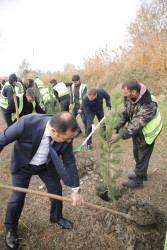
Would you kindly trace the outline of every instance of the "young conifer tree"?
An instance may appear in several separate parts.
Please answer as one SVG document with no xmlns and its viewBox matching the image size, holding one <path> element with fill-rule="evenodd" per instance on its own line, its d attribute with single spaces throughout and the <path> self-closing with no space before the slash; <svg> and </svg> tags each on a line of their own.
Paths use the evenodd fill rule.
<svg viewBox="0 0 167 250">
<path fill-rule="evenodd" d="M 118 142 L 120 140 L 121 136 L 121 131 L 119 131 L 119 137 L 118 137 L 116 142 L 110 145 L 110 143 L 109 142 L 113 132 L 115 124 L 119 122 L 118 115 L 122 101 L 122 99 L 120 93 L 116 92 L 111 96 L 111 107 L 112 105 L 111 111 L 105 114 L 105 119 L 104 121 L 106 125 L 106 130 L 104 133 L 103 128 L 103 123 L 100 129 L 100 133 L 101 139 L 99 144 L 101 152 L 100 155 L 100 160 L 98 164 L 98 171 L 97 171 L 100 177 L 99 188 L 97 189 L 97 193 L 98 195 L 106 200 L 113 201 L 117 199 L 120 195 L 120 190 L 116 185 L 116 181 L 118 177 L 119 177 L 121 173 L 121 169 L 118 169 L 117 165 L 120 161 L 120 159 L 119 154 L 123 151 L 120 146 Z"/>
<path fill-rule="evenodd" d="M 47 110 L 47 114 L 55 114 L 60 112 L 60 108 L 58 100 L 56 100 L 53 90 L 49 85 L 48 89 L 48 93 L 51 99 L 49 104 L 48 102 L 48 104 L 46 110 Z"/>
</svg>

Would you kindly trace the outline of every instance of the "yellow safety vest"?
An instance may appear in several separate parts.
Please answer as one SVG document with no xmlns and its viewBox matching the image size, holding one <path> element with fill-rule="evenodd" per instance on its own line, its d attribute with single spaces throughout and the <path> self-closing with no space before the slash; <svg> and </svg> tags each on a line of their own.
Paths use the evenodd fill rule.
<svg viewBox="0 0 167 250">
<path fill-rule="evenodd" d="M 68 94 L 69 94 L 69 91 L 64 82 L 60 82 L 56 84 L 56 85 L 52 88 L 58 92 L 58 94 L 59 98 Z"/>
<path fill-rule="evenodd" d="M 42 97 L 44 104 L 44 105 L 49 101 L 51 100 L 51 96 L 50 96 L 48 88 L 44 88 L 40 90 L 40 94 Z"/>
<path fill-rule="evenodd" d="M 15 86 L 15 89 L 16 95 L 24 93 L 24 89 L 22 84 L 19 82 L 17 82 Z"/>
<path fill-rule="evenodd" d="M 82 95 L 85 88 L 86 87 L 87 88 L 88 87 L 87 84 L 85 84 L 81 83 L 79 90 L 79 103 L 82 104 Z M 74 86 L 75 86 L 73 83 L 72 88 L 73 100 L 73 104 L 75 104 L 75 99 L 74 90 Z"/>
<path fill-rule="evenodd" d="M 148 123 L 142 130 L 142 132 L 144 136 L 145 140 L 147 144 L 152 144 L 153 142 L 156 138 L 160 132 L 162 128 L 162 126 L 163 126 L 161 117 L 159 108 L 156 98 L 152 95 L 151 94 L 152 101 L 156 103 L 157 103 L 157 111 L 155 115 L 151 121 L 149 122 Z"/>
<path fill-rule="evenodd" d="M 3 89 L 8 85 L 10 85 L 13 91 L 14 94 L 14 87 L 8 82 L 6 82 L 2 89 L 0 99 L 0 107 L 4 108 L 5 109 L 9 108 L 8 107 L 8 97 L 5 97 L 3 94 Z"/>
<path fill-rule="evenodd" d="M 34 82 L 36 83 L 36 84 L 39 90 L 39 88 L 44 88 L 44 82 L 38 78 L 37 79 L 36 78 Z"/>
<path fill-rule="evenodd" d="M 19 114 L 22 112 L 23 108 L 23 95 L 25 94 L 21 94 L 17 95 L 19 98 L 19 106 L 18 110 Z M 12 113 L 12 120 L 13 122 L 16 118 L 16 113 Z M 35 110 L 36 103 L 34 100 L 32 104 L 33 106 L 33 113 Z"/>
</svg>

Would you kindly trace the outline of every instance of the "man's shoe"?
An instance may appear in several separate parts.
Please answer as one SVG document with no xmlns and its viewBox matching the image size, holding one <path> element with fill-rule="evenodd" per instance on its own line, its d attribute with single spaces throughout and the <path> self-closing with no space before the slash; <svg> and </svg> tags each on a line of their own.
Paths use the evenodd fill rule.
<svg viewBox="0 0 167 250">
<path fill-rule="evenodd" d="M 81 130 L 78 130 L 75 136 L 73 137 L 77 138 L 82 132 Z"/>
<path fill-rule="evenodd" d="M 6 235 L 6 243 L 9 249 L 14 249 L 18 248 L 19 244 L 18 243 L 18 237 L 16 232 L 8 232 L 7 230 Z"/>
<path fill-rule="evenodd" d="M 136 178 L 136 174 L 129 174 L 128 177 L 130 180 L 135 180 Z M 148 176 L 144 176 L 142 177 L 141 177 L 143 181 L 148 181 Z"/>
<path fill-rule="evenodd" d="M 87 150 L 92 151 L 92 148 L 90 144 L 87 145 Z"/>
<path fill-rule="evenodd" d="M 130 182 L 124 182 L 122 183 L 123 187 L 132 188 L 132 189 L 143 188 L 143 181 L 141 178 L 140 181 L 136 181 L 136 178 L 134 181 Z"/>
<path fill-rule="evenodd" d="M 86 132 L 83 136 L 83 138 L 86 138 L 87 137 Z"/>
<path fill-rule="evenodd" d="M 69 230 L 73 229 L 73 224 L 64 218 L 62 216 L 62 218 L 58 220 L 59 221 L 50 218 L 50 222 L 52 223 L 56 223 L 64 229 L 69 229 Z"/>
</svg>

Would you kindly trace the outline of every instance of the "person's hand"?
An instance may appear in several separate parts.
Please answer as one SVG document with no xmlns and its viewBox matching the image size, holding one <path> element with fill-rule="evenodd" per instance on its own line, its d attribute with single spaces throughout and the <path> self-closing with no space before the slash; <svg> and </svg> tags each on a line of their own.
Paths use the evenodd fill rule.
<svg viewBox="0 0 167 250">
<path fill-rule="evenodd" d="M 78 111 L 78 114 L 81 114 L 82 112 L 82 110 L 80 108 Z"/>
<path fill-rule="evenodd" d="M 119 135 L 118 132 L 117 134 L 113 134 L 111 137 L 109 142 L 110 142 L 111 145 L 115 140 L 116 142 L 116 140 Z"/>
<path fill-rule="evenodd" d="M 118 134 L 117 133 L 117 129 L 114 129 L 112 135 Z"/>
<path fill-rule="evenodd" d="M 95 129 L 95 124 L 90 125 L 92 126 L 92 131 L 96 130 Z"/>
<path fill-rule="evenodd" d="M 73 104 L 70 104 L 69 107 L 69 109 L 72 109 L 73 108 Z"/>
<path fill-rule="evenodd" d="M 84 201 L 82 195 L 78 193 L 74 192 L 71 194 L 71 199 L 73 200 L 72 205 L 75 206 L 80 206 L 84 205 Z"/>
</svg>

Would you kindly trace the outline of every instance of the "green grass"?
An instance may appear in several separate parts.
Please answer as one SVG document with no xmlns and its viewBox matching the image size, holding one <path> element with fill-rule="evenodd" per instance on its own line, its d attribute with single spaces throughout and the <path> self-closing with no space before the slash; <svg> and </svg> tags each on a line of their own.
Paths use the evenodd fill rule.
<svg viewBox="0 0 167 250">
<path fill-rule="evenodd" d="M 163 123 L 163 130 L 162 130 L 165 135 L 167 132 L 167 115 L 166 114 L 167 110 L 166 106 L 167 108 L 167 97 L 163 102 L 159 102 L 160 111 Z"/>
</svg>

